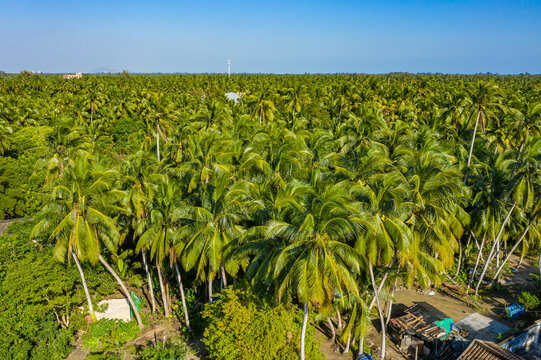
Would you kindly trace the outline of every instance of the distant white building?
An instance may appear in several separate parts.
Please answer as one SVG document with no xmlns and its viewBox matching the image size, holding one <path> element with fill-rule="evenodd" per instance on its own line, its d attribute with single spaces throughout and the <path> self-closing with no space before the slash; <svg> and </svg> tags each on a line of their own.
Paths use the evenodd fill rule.
<svg viewBox="0 0 541 360">
<path fill-rule="evenodd" d="M 82 78 L 82 73 L 78 73 L 74 74 L 67 74 L 63 75 L 63 78 L 66 79 L 78 78 Z"/>
<path fill-rule="evenodd" d="M 232 100 L 236 103 L 238 103 L 241 98 L 241 94 L 239 93 L 233 92 L 229 92 L 224 94 L 228 99 L 228 100 Z"/>
</svg>

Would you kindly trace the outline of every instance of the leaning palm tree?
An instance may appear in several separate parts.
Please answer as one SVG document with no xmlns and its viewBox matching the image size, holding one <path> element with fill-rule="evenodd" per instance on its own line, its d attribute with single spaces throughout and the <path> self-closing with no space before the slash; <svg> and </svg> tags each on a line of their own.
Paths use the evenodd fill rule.
<svg viewBox="0 0 541 360">
<path fill-rule="evenodd" d="M 116 175 L 116 170 L 104 170 L 85 153 L 81 153 L 75 160 L 70 160 L 63 179 L 62 183 L 52 188 L 51 201 L 43 210 L 47 217 L 35 226 L 34 232 L 52 228 L 50 239 L 56 239 L 53 255 L 60 261 L 73 258 L 78 268 L 83 284 L 90 312 L 93 313 L 93 309 L 83 272 L 79 260 L 87 260 L 94 265 L 99 261 L 113 276 L 121 288 L 129 302 L 134 313 L 140 329 L 144 328 L 138 311 L 124 283 L 99 252 L 102 244 L 114 252 L 119 236 L 115 220 L 110 216 L 111 212 L 119 210 L 115 204 L 115 200 L 120 198 L 121 194 L 113 188 L 113 182 Z"/>
<path fill-rule="evenodd" d="M 329 309 L 335 292 L 359 294 L 355 275 L 360 269 L 360 256 L 346 243 L 353 239 L 359 227 L 355 219 L 355 210 L 349 206 L 350 199 L 345 183 L 325 184 L 319 175 L 311 187 L 299 183 L 293 196 L 283 204 L 281 219 L 270 221 L 267 226 L 267 239 L 281 238 L 288 244 L 277 257 L 274 273 L 277 301 L 296 298 L 303 305 L 304 313 L 300 349 L 300 359 L 305 360 L 304 340 L 308 317 L 309 302 L 317 308 Z"/>
</svg>

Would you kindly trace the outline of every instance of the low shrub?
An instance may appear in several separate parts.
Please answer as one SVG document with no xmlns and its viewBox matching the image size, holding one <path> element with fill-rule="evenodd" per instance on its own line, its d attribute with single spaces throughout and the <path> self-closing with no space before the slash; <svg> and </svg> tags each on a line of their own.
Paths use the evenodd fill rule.
<svg viewBox="0 0 541 360">
<path fill-rule="evenodd" d="M 541 301 L 537 296 L 528 292 L 522 292 L 520 296 L 519 294 L 518 300 L 519 304 L 523 306 L 526 310 L 532 310 L 536 308 L 540 305 Z"/>
<path fill-rule="evenodd" d="M 202 313 L 204 318 L 208 319 L 208 324 L 204 332 L 203 341 L 206 345 L 209 352 L 209 357 L 213 359 L 228 360 L 256 359 L 267 360 L 275 359 L 288 360 L 298 359 L 303 314 L 298 308 L 287 309 L 282 306 L 272 307 L 266 307 L 248 290 L 225 289 L 222 293 L 220 299 L 211 304 L 207 304 Z M 306 357 L 310 359 L 324 359 L 318 347 L 319 343 L 315 340 L 315 329 L 311 326 L 307 326 L 305 346 Z"/>
</svg>

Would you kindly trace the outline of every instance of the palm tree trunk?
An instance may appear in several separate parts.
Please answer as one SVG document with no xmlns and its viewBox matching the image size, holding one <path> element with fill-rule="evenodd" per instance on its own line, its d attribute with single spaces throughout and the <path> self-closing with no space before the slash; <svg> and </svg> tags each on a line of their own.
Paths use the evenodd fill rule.
<svg viewBox="0 0 541 360">
<path fill-rule="evenodd" d="M 376 299 L 377 307 L 381 325 L 381 359 L 384 360 L 385 358 L 386 335 L 385 323 L 379 300 L 379 293 L 374 276 L 372 264 L 369 261 L 369 269 L 372 285 L 374 292 L 374 296 Z"/>
<path fill-rule="evenodd" d="M 191 331 L 189 316 L 185 298 L 185 294 L 184 291 L 180 272 L 178 266 L 178 265 L 175 261 L 175 268 L 177 277 L 177 281 L 179 286 L 179 290 L 180 292 L 184 315 L 187 329 Z"/>
<path fill-rule="evenodd" d="M 89 309 L 90 314 L 93 320 L 94 318 L 95 320 L 95 315 L 92 303 L 87 285 L 83 270 L 77 258 L 77 257 L 72 248 L 70 248 L 71 254 L 75 262 L 79 272 L 83 286 Z"/>
<path fill-rule="evenodd" d="M 305 340 L 306 328 L 308 320 L 308 302 L 304 302 L 304 311 L 302 328 L 301 332 L 300 347 L 300 360 L 305 360 Z"/>
<path fill-rule="evenodd" d="M 223 265 L 221 265 L 221 271 L 222 283 L 224 288 L 227 287 L 227 281 L 226 276 L 225 269 Z"/>
<path fill-rule="evenodd" d="M 160 161 L 160 149 L 159 136 L 159 132 L 158 127 L 156 132 L 157 136 L 157 159 L 159 163 Z"/>
<path fill-rule="evenodd" d="M 337 325 L 338 329 L 342 329 L 343 325 L 342 321 L 341 314 L 338 308 L 336 308 L 337 321 Z"/>
<path fill-rule="evenodd" d="M 359 340 L 359 347 L 357 355 L 357 357 L 360 357 L 364 352 L 364 338 L 362 335 Z"/>
<path fill-rule="evenodd" d="M 127 298 L 129 303 L 136 318 L 140 330 L 143 330 L 144 328 L 139 312 L 132 299 L 129 292 L 121 279 L 111 266 L 110 266 L 100 254 L 99 256 L 99 260 L 113 276 L 121 288 Z"/>
<path fill-rule="evenodd" d="M 167 303 L 169 307 L 168 309 L 170 314 L 171 314 L 172 310 L 171 306 L 172 302 L 171 297 L 171 287 L 168 279 L 165 275 L 164 277 L 164 281 L 166 293 L 167 299 Z"/>
<path fill-rule="evenodd" d="M 496 247 L 496 244 L 499 243 L 499 240 L 508 221 L 515 207 L 516 207 L 517 201 L 515 201 L 513 205 L 510 210 L 509 210 L 499 231 L 490 252 L 488 257 L 487 258 L 485 265 L 477 283 L 475 291 L 475 296 L 477 296 L 479 287 L 485 275 L 489 265 L 492 259 L 492 257 Z"/>
<path fill-rule="evenodd" d="M 504 266 L 508 261 L 510 257 L 514 251 L 523 240 L 527 234 L 531 225 L 531 222 L 525 229 L 522 235 L 510 251 L 506 258 L 498 268 L 492 280 L 489 285 L 489 287 L 491 287 L 496 279 L 497 279 L 500 273 Z"/>
<path fill-rule="evenodd" d="M 334 326 L 330 317 L 327 317 L 327 321 L 332 334 L 331 342 L 334 343 L 336 339 L 336 332 Z"/>
<path fill-rule="evenodd" d="M 486 233 L 483 237 L 478 254 L 475 265 L 474 266 L 472 274 L 467 287 L 466 293 L 468 293 L 469 290 L 471 286 L 477 270 L 484 246 L 486 238 Z"/>
<path fill-rule="evenodd" d="M 470 167 L 471 159 L 473 151 L 476 134 L 478 126 L 481 113 L 482 112 L 478 110 L 478 113 L 475 126 L 474 128 L 474 132 L 472 138 L 469 154 L 468 159 L 467 165 L 468 169 Z"/>
<path fill-rule="evenodd" d="M 496 261 L 496 268 L 499 268 L 500 262 L 500 245 L 499 241 L 496 245 L 495 255 Z"/>
<path fill-rule="evenodd" d="M 162 300 L 164 311 L 165 316 L 168 317 L 170 316 L 168 303 L 165 290 L 161 271 L 160 266 L 157 259 L 156 260 L 156 265 L 158 276 L 161 294 L 162 294 Z"/>
<path fill-rule="evenodd" d="M 348 338 L 347 339 L 345 348 L 343 352 L 343 354 L 348 354 L 349 352 L 350 347 L 351 343 L 351 334 L 352 333 L 348 334 Z"/>
<path fill-rule="evenodd" d="M 212 303 L 212 294 L 213 296 L 212 285 L 213 279 L 210 277 L 209 276 L 208 283 L 208 289 L 209 303 Z"/>
<path fill-rule="evenodd" d="M 461 243 L 459 240 L 459 260 L 456 272 L 454 276 L 453 275 L 453 279 L 454 281 L 460 272 L 462 264 L 462 260 L 464 256 L 464 263 L 466 258 L 466 254 L 471 238 L 471 233 L 468 238 L 468 239 L 463 252 L 462 249 Z M 464 251 L 464 255 L 463 253 Z"/>
<path fill-rule="evenodd" d="M 148 283 L 149 291 L 151 299 L 151 304 L 152 312 L 153 314 L 156 310 L 156 306 L 155 299 L 152 282 L 151 276 L 148 265 L 146 257 L 144 250 L 141 250 L 141 252 L 142 256 Z"/>
<path fill-rule="evenodd" d="M 389 269 L 393 266 L 396 258 L 393 258 L 388 270 L 385 273 L 377 289 L 378 289 L 378 295 L 381 290 L 382 290 L 389 273 Z M 375 304 L 377 298 L 373 297 L 370 304 L 369 305 L 369 311 L 372 309 Z"/>
<path fill-rule="evenodd" d="M 397 279 L 395 279 L 391 291 L 391 298 L 389 301 L 389 305 L 387 311 L 386 317 L 385 326 L 387 326 L 391 318 L 392 309 L 394 292 L 396 287 Z"/>
<path fill-rule="evenodd" d="M 521 254 L 521 256 L 518 264 L 516 269 L 518 270 L 521 265 L 522 265 L 524 256 L 524 251 L 522 251 Z"/>
</svg>

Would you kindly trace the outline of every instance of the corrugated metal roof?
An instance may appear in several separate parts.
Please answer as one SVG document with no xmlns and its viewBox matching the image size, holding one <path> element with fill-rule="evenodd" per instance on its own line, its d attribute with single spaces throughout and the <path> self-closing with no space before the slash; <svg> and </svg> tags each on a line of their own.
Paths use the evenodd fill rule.
<svg viewBox="0 0 541 360">
<path fill-rule="evenodd" d="M 457 360 L 524 360 L 523 358 L 509 351 L 502 348 L 493 342 L 477 340 L 478 339 L 474 340 L 458 358 Z"/>
</svg>

